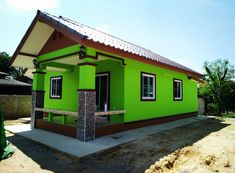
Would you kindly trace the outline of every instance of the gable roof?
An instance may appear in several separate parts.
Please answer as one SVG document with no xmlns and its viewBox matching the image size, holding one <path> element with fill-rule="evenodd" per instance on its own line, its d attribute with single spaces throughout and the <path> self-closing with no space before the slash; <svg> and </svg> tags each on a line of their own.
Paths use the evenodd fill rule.
<svg viewBox="0 0 235 173">
<path fill-rule="evenodd" d="M 162 56 L 155 53 L 149 50 L 118 38 L 100 31 L 67 18 L 60 16 L 58 17 L 38 10 L 37 14 L 34 20 L 31 25 L 14 54 L 12 58 L 11 63 L 13 63 L 16 58 L 20 53 L 23 47 L 26 51 L 25 45 L 24 45 L 33 28 L 37 23 L 37 22 L 41 22 L 48 25 L 57 31 L 61 32 L 69 38 L 73 40 L 82 45 L 88 46 L 94 46 L 94 48 L 107 48 L 103 50 L 113 49 L 113 52 L 120 51 L 119 55 L 130 55 L 132 58 L 134 54 L 137 58 L 143 58 L 149 60 L 154 64 L 158 64 L 160 66 L 168 68 L 185 73 L 196 76 L 196 78 L 201 78 L 202 76 L 201 74 L 189 68 L 182 65 Z M 40 50 L 32 52 L 25 52 L 30 56 L 35 57 L 39 54 Z M 52 29 L 49 34 L 48 38 L 53 31 Z M 40 42 L 45 44 L 46 40 Z"/>
</svg>

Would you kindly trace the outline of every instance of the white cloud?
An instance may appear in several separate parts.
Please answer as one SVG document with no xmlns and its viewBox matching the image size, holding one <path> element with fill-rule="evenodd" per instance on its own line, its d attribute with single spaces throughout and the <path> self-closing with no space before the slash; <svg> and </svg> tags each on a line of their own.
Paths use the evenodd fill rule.
<svg viewBox="0 0 235 173">
<path fill-rule="evenodd" d="M 106 33 L 110 34 L 111 30 L 111 29 L 110 25 L 106 24 L 101 24 L 103 25 L 96 26 L 95 29 L 103 32 Z"/>
<path fill-rule="evenodd" d="M 35 10 L 39 9 L 43 10 L 54 9 L 58 7 L 59 5 L 59 1 L 57 0 L 5 0 L 6 3 L 11 6 L 19 10 L 27 11 L 30 10 Z"/>
</svg>

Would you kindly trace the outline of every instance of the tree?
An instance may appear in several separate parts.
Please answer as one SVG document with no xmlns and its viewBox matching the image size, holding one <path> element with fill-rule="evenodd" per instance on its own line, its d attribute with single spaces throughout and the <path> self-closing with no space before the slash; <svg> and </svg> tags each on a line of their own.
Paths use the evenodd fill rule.
<svg viewBox="0 0 235 173">
<path fill-rule="evenodd" d="M 225 108 L 224 94 L 225 94 L 224 90 L 224 86 L 226 82 L 234 78 L 235 76 L 235 71 L 234 66 L 230 64 L 228 60 L 224 60 L 218 59 L 218 60 L 211 62 L 212 63 L 206 62 L 204 64 L 204 68 L 206 73 L 205 80 L 207 81 L 209 89 L 208 93 L 209 93 L 212 98 L 212 102 L 217 106 L 217 114 L 220 115 L 221 113 Z"/>
<path fill-rule="evenodd" d="M 223 101 L 223 105 L 226 112 L 229 111 L 235 111 L 235 82 L 233 81 L 225 81 L 225 82 L 222 87 L 222 93 L 221 98 Z"/>
<path fill-rule="evenodd" d="M 23 68 L 15 68 L 10 66 L 10 61 L 11 57 L 5 52 L 0 52 L 0 71 L 7 73 L 13 77 L 13 78 L 17 78 L 21 75 L 22 75 Z"/>
</svg>

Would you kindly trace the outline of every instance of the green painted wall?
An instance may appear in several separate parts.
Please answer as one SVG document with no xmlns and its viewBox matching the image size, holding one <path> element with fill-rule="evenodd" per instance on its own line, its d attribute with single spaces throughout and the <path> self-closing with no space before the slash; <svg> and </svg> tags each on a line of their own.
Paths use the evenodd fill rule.
<svg viewBox="0 0 235 173">
<path fill-rule="evenodd" d="M 76 66 L 73 71 L 59 72 L 51 72 L 47 71 L 47 73 L 45 76 L 45 85 L 44 89 L 45 91 L 44 108 L 57 109 L 69 111 L 77 111 L 78 94 L 77 94 L 79 75 L 78 76 L 79 71 L 79 67 L 77 66 Z M 51 99 L 50 96 L 50 78 L 56 76 L 62 76 L 62 98 L 60 99 Z"/>
<path fill-rule="evenodd" d="M 127 112 L 125 115 L 125 122 L 147 119 L 166 116 L 184 113 L 197 111 L 197 82 L 192 80 L 188 80 L 186 75 L 151 65 L 144 64 L 130 59 L 126 59 L 125 62 L 127 64 L 124 71 L 124 86 L 125 90 L 124 93 L 125 103 L 124 107 Z M 140 86 L 141 72 L 144 72 L 156 74 L 156 101 L 141 101 L 140 96 Z M 183 80 L 183 101 L 173 101 L 173 78 L 177 78 Z"/>
<path fill-rule="evenodd" d="M 110 110 L 116 110 L 123 109 L 127 111 L 125 115 L 117 115 L 111 116 L 111 121 L 118 122 L 126 121 L 125 122 L 147 119 L 166 116 L 197 111 L 197 82 L 192 80 L 188 80 L 186 75 L 177 72 L 146 64 L 125 58 L 126 66 L 122 66 L 121 62 L 110 59 L 96 62 L 97 64 L 96 69 L 96 73 L 106 72 L 109 71 L 111 75 L 110 87 Z M 44 108 L 59 109 L 70 111 L 77 111 L 77 90 L 79 86 L 79 67 L 75 66 L 73 70 L 68 70 L 65 72 L 48 72 L 45 76 L 45 95 Z M 141 101 L 140 96 L 140 82 L 141 72 L 144 72 L 156 74 L 156 101 Z M 62 95 L 62 99 L 49 99 L 50 77 L 53 76 L 63 76 L 62 86 L 63 88 Z M 75 45 L 64 49 L 39 56 L 38 61 L 52 58 L 56 56 L 64 55 L 70 53 L 79 51 L 79 45 Z M 173 101 L 173 78 L 177 78 L 183 80 L 183 101 Z M 96 50 L 88 48 L 88 55 L 95 55 Z"/>
<path fill-rule="evenodd" d="M 32 90 L 35 91 L 43 91 L 44 89 L 44 74 L 40 73 L 34 73 L 33 76 L 33 83 Z"/>
<path fill-rule="evenodd" d="M 107 60 L 103 60 L 105 61 L 101 61 L 97 62 L 96 71 L 96 73 L 109 72 L 110 72 L 110 110 L 123 110 L 124 108 L 124 67 L 119 61 Z M 116 122 L 122 122 L 124 117 L 123 115 L 112 115 L 111 117 L 110 115 L 111 121 Z"/>
<path fill-rule="evenodd" d="M 79 81 L 79 87 L 77 88 L 82 89 L 95 89 L 95 78 L 96 68 L 95 66 L 87 65 L 82 65 L 84 66 L 79 66 L 79 73 L 78 73 L 80 81 L 79 79 L 78 83 Z"/>
<path fill-rule="evenodd" d="M 73 70 L 70 70 L 70 69 L 65 72 L 55 72 L 44 70 L 46 73 L 44 81 L 45 83 L 44 89 L 45 91 L 44 104 L 44 108 L 57 109 L 69 111 L 77 111 L 77 104 L 78 96 L 77 91 L 79 84 L 79 66 L 74 66 Z M 50 78 L 56 76 L 62 76 L 62 98 L 60 99 L 50 98 Z M 41 55 L 38 57 L 38 61 L 48 60 L 49 59 L 60 56 L 72 53 L 79 51 L 79 45 L 76 45 L 72 46 L 55 51 Z"/>
<path fill-rule="evenodd" d="M 78 52 L 80 50 L 79 45 L 75 45 L 68 47 L 55 51 L 41 55 L 38 57 L 38 60 L 41 61 L 47 60 L 55 57 L 66 55 L 71 53 Z"/>
</svg>

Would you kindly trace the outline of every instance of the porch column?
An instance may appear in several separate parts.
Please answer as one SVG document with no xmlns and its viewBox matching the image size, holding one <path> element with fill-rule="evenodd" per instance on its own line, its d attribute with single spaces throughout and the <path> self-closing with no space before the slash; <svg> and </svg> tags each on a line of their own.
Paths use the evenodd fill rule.
<svg viewBox="0 0 235 173">
<path fill-rule="evenodd" d="M 32 96 L 32 104 L 31 121 L 31 129 L 35 128 L 36 123 L 36 119 L 42 119 L 43 117 L 43 112 L 41 112 L 35 111 L 35 108 L 43 108 L 44 106 L 44 80 L 45 72 L 39 71 L 41 70 L 35 70 L 37 71 L 33 72 L 33 79 Z"/>
<path fill-rule="evenodd" d="M 86 62 L 79 64 L 79 78 L 78 99 L 78 110 L 77 131 L 77 139 L 84 142 L 95 139 L 95 121 L 96 101 L 95 80 L 96 68 L 96 64 L 94 64 L 89 62 Z"/>
</svg>

